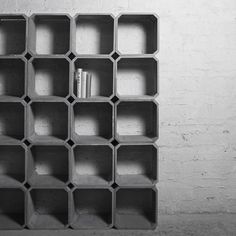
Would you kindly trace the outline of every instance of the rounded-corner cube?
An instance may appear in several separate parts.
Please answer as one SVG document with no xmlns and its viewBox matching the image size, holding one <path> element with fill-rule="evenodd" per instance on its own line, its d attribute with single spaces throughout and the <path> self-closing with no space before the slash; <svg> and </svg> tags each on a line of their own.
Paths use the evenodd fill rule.
<svg viewBox="0 0 236 236">
<path fill-rule="evenodd" d="M 158 17 L 153 14 L 122 14 L 117 19 L 118 23 L 117 30 L 117 50 L 122 54 L 152 54 L 158 52 Z"/>
<path fill-rule="evenodd" d="M 27 20 L 25 16 L 23 15 L 15 15 L 11 14 L 7 15 L 6 14 L 4 15 L 0 15 L 0 55 L 17 55 L 24 54 L 26 50 L 26 45 L 27 25 Z"/>
<path fill-rule="evenodd" d="M 113 105 L 109 102 L 93 102 L 77 102 L 73 104 L 72 111 L 72 136 L 73 140 L 77 143 L 107 143 L 112 139 L 113 135 Z"/>
<path fill-rule="evenodd" d="M 130 101 L 121 101 L 116 104 L 116 114 L 117 118 L 116 125 L 116 138 L 120 143 L 127 142 L 153 142 L 157 140 L 158 136 L 158 104 L 153 101 L 134 101 L 128 100 Z"/>
<path fill-rule="evenodd" d="M 113 153 L 114 155 L 113 148 L 109 145 L 97 145 L 77 145 L 73 148 L 72 161 L 72 183 L 77 186 L 90 186 L 94 185 L 99 186 L 104 186 L 113 183 L 114 177 L 113 171 L 114 162 Z"/>
<path fill-rule="evenodd" d="M 79 14 L 74 17 L 75 31 L 75 50 L 78 55 L 83 54 L 91 55 L 92 54 L 96 55 L 100 54 L 104 54 L 109 55 L 114 49 L 114 18 L 110 15 L 105 15 L 99 14 L 101 15 L 90 14 L 92 15 L 84 14 Z"/>
<path fill-rule="evenodd" d="M 64 145 L 54 145 L 49 144 L 45 145 L 35 145 L 31 146 L 28 152 L 28 156 L 27 175 L 28 183 L 32 186 L 48 187 L 52 186 L 61 187 L 66 186 L 70 179 L 69 168 L 70 164 L 69 149 Z"/>
<path fill-rule="evenodd" d="M 157 192 L 155 188 L 142 188 L 134 187 L 130 188 L 130 187 L 125 188 L 121 187 L 116 191 L 115 224 L 116 229 L 155 229 L 157 226 Z"/>
<path fill-rule="evenodd" d="M 108 189 L 104 188 L 78 188 L 73 191 L 72 202 L 72 213 L 71 220 L 72 218 L 71 226 L 75 229 L 104 229 L 111 228 L 113 222 L 112 218 L 113 212 L 113 196 L 112 192 Z"/>
<path fill-rule="evenodd" d="M 29 40 L 29 49 L 33 54 L 46 55 L 50 55 L 67 54 L 70 50 L 70 39 L 71 19 L 68 15 L 58 14 L 53 15 L 45 14 L 33 14 L 29 19 L 29 35 L 31 36 Z"/>
<path fill-rule="evenodd" d="M 28 90 L 29 96 L 32 98 L 64 98 L 69 95 L 70 77 L 70 66 L 69 62 L 66 58 L 60 57 L 50 57 L 44 58 L 40 57 L 32 58 L 33 59 L 29 62 L 28 69 L 29 77 L 28 85 L 29 83 Z"/>
<path fill-rule="evenodd" d="M 139 185 L 141 186 L 152 185 L 156 183 L 158 179 L 158 151 L 156 146 L 152 144 L 120 144 L 116 149 L 116 162 L 115 179 L 116 183 L 120 186 L 135 186 Z"/>
<path fill-rule="evenodd" d="M 27 125 L 28 123 L 28 137 L 30 141 L 34 142 L 49 143 L 47 142 L 56 143 L 61 143 L 65 141 L 68 137 L 69 129 L 68 125 L 69 117 L 68 119 L 69 113 L 69 109 L 67 104 L 63 102 L 47 101 L 48 102 L 42 101 L 33 101 L 28 107 L 28 112 L 27 116 L 28 120 Z"/>
</svg>

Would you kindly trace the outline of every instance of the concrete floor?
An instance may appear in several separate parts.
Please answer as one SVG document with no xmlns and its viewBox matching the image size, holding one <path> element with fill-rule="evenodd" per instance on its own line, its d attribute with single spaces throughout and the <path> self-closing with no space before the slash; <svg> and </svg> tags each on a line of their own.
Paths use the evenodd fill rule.
<svg viewBox="0 0 236 236">
<path fill-rule="evenodd" d="M 40 230 L 34 231 L 30 230 L 14 231 L 0 231 L 0 236 L 52 236 L 56 235 L 57 236 L 106 236 L 110 235 L 115 236 L 160 236 L 158 235 L 165 236 L 236 236 L 236 214 L 186 214 L 182 215 L 177 215 L 159 216 L 159 228 L 155 231 L 136 231 L 138 230 L 121 231 L 115 230 L 103 231 L 95 230 L 97 231 L 81 230 L 58 230 L 50 231 L 46 230 L 44 231 Z"/>
</svg>

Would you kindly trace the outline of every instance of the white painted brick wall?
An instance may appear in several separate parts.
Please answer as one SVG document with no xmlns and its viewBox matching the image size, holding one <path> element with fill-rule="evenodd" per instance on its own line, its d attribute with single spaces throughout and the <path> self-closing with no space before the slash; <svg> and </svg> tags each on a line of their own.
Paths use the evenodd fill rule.
<svg viewBox="0 0 236 236">
<path fill-rule="evenodd" d="M 236 212 L 236 0 L 146 0 L 43 0 L 1 0 L 0 13 L 24 13 L 28 15 L 37 12 L 64 12 L 73 15 L 79 12 L 110 12 L 116 15 L 121 12 L 156 12 L 160 17 L 160 40 L 161 50 L 158 56 L 160 63 L 160 95 L 157 100 L 160 104 L 160 139 L 158 143 L 160 147 L 160 166 L 159 201 L 160 213 L 174 214 L 180 212 L 185 213 L 212 212 Z"/>
</svg>

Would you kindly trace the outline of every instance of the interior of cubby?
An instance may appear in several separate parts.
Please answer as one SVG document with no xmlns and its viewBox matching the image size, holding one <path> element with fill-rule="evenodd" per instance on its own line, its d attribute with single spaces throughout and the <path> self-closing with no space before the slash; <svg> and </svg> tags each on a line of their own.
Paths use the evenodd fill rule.
<svg viewBox="0 0 236 236">
<path fill-rule="evenodd" d="M 73 193 L 73 204 L 72 211 L 73 209 L 72 222 L 72 228 L 82 228 L 86 229 L 97 228 L 105 228 L 109 227 L 112 223 L 112 192 L 107 189 L 97 189 L 76 189 Z"/>
<path fill-rule="evenodd" d="M 140 144 L 138 145 L 135 144 L 131 145 L 122 145 L 118 147 L 116 154 L 116 183 L 120 185 L 139 185 L 154 184 L 157 179 L 157 148 L 152 145 L 144 145 Z"/>
<path fill-rule="evenodd" d="M 64 146 L 54 145 L 35 145 L 30 148 L 28 159 L 28 182 L 33 186 L 63 186 L 68 182 L 69 178 L 69 153 L 68 149 Z"/>
<path fill-rule="evenodd" d="M 7 186 L 5 187 L 12 186 L 16 186 L 24 182 L 25 178 L 25 150 L 22 146 L 18 145 L 0 145 L 0 186 Z"/>
<path fill-rule="evenodd" d="M 30 104 L 28 111 L 28 129 L 29 135 L 31 140 L 35 141 L 52 142 L 62 141 L 68 138 L 68 107 L 65 103 L 61 102 L 34 102 Z"/>
<path fill-rule="evenodd" d="M 122 101 L 116 105 L 117 118 L 116 127 L 116 138 L 121 142 L 150 142 L 155 141 L 158 135 L 158 125 L 157 110 L 157 106 L 155 102 L 149 101 Z"/>
<path fill-rule="evenodd" d="M 25 220 L 24 208 L 25 206 L 25 194 L 21 189 L 13 188 L 0 188 L 0 229 L 18 229 L 24 226 Z"/>
<path fill-rule="evenodd" d="M 104 97 L 110 97 L 113 93 L 113 63 L 110 59 L 106 58 L 79 58 L 75 60 L 74 65 L 74 69 L 82 68 L 85 72 L 86 71 L 91 74 L 91 98 Z M 77 88 L 76 84 L 77 82 L 74 78 L 73 90 L 75 97 L 76 95 Z"/>
<path fill-rule="evenodd" d="M 33 229 L 54 229 L 65 228 L 68 223 L 68 193 L 63 189 L 52 189 L 54 188 L 46 189 L 37 188 L 30 190 L 28 200 L 28 225 Z"/>
<path fill-rule="evenodd" d="M 117 34 L 118 34 L 117 40 L 118 50 L 121 54 L 151 54 L 157 52 L 157 19 L 154 15 L 124 14 L 118 17 L 118 30 Z"/>
<path fill-rule="evenodd" d="M 115 226 L 119 229 L 151 229 L 155 228 L 157 219 L 156 220 L 157 204 L 157 193 L 153 189 L 143 188 L 120 188 L 116 193 L 116 203 L 115 222 Z"/>
<path fill-rule="evenodd" d="M 69 63 L 66 59 L 62 58 L 34 58 L 29 64 L 29 93 L 31 97 L 43 97 L 47 96 L 66 97 L 69 93 Z"/>
<path fill-rule="evenodd" d="M 157 61 L 153 58 L 121 58 L 117 63 L 117 93 L 119 97 L 126 96 L 140 96 L 138 97 L 152 96 L 156 95 L 157 91 Z"/>
<path fill-rule="evenodd" d="M 75 47 L 77 54 L 109 54 L 113 51 L 114 41 L 114 20 L 112 16 L 108 15 L 78 15 L 75 19 L 75 28 L 76 32 Z"/>
<path fill-rule="evenodd" d="M 76 142 L 85 143 L 89 142 L 90 143 L 97 143 L 106 142 L 113 137 L 113 126 L 112 122 L 113 118 L 112 105 L 107 102 L 79 102 L 74 104 L 72 117 L 73 117 L 72 129 L 73 131 L 73 138 Z"/>
<path fill-rule="evenodd" d="M 33 53 L 38 54 L 66 54 L 70 49 L 70 18 L 66 15 L 62 15 L 34 15 L 30 18 L 29 27 L 30 38 L 29 39 L 30 49 Z"/>
<path fill-rule="evenodd" d="M 11 55 L 20 54 L 24 53 L 24 52 L 26 48 L 26 20 L 24 16 L 16 15 L 1 15 L 0 18 L 0 55 Z"/>
<path fill-rule="evenodd" d="M 73 153 L 73 183 L 77 185 L 106 185 L 112 182 L 113 178 L 113 152 L 110 146 L 106 145 L 79 145 L 74 148 Z"/>
<path fill-rule="evenodd" d="M 24 107 L 21 103 L 15 102 L 0 102 L 0 140 L 6 142 L 4 141 L 9 142 L 15 140 L 19 140 L 23 139 L 24 135 Z"/>
<path fill-rule="evenodd" d="M 21 97 L 24 95 L 25 91 L 25 62 L 19 58 L 0 58 L 0 98 L 3 97 L 8 96 L 17 97 Z"/>
</svg>

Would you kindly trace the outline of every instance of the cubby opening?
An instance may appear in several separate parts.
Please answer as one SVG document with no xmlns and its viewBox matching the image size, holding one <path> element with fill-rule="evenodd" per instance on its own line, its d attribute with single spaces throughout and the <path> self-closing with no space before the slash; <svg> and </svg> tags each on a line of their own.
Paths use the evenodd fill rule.
<svg viewBox="0 0 236 236">
<path fill-rule="evenodd" d="M 143 188 L 120 188 L 116 193 L 116 207 L 115 222 L 115 226 L 119 229 L 154 229 L 156 226 L 157 216 L 156 218 L 157 197 L 157 193 L 153 189 Z"/>
<path fill-rule="evenodd" d="M 113 51 L 114 43 L 114 19 L 109 15 L 79 15 L 75 18 L 76 32 L 76 39 L 75 46 L 77 54 L 109 54 Z"/>
<path fill-rule="evenodd" d="M 148 97 L 154 97 L 157 93 L 157 61 L 152 58 L 123 58 L 118 61 L 117 66 L 117 92 L 120 97 L 124 96 L 143 97 L 143 98 Z"/>
<path fill-rule="evenodd" d="M 121 15 L 118 19 L 118 40 L 117 38 L 118 49 L 121 54 L 151 54 L 157 52 L 157 18 L 153 15 L 139 15 L 133 14 L 129 15 Z"/>
<path fill-rule="evenodd" d="M 69 93 L 69 63 L 66 59 L 60 58 L 35 58 L 29 65 L 29 74 L 31 79 L 29 84 L 30 92 L 31 97 L 44 97 L 51 96 L 62 97 L 66 97 Z"/>
<path fill-rule="evenodd" d="M 74 69 L 81 68 L 91 74 L 91 96 L 90 98 L 108 97 L 112 96 L 113 92 L 113 62 L 109 59 L 105 58 L 80 58 L 75 61 L 74 65 Z M 74 79 L 73 88 L 74 94 L 76 97 L 77 93 L 77 84 L 76 86 L 77 81 Z"/>
<path fill-rule="evenodd" d="M 106 145 L 79 145 L 74 148 L 73 153 L 73 183 L 77 185 L 106 185 L 112 182 L 113 178 L 113 152 L 110 146 Z"/>
<path fill-rule="evenodd" d="M 26 20 L 24 16 L 16 15 L 1 15 L 0 18 L 0 55 L 8 55 L 23 54 L 26 48 Z"/>
<path fill-rule="evenodd" d="M 126 101 L 118 103 L 117 108 L 117 115 L 116 134 L 118 141 L 123 142 L 152 142 L 156 140 L 158 135 L 158 121 L 157 106 L 155 102 L 149 101 Z"/>
<path fill-rule="evenodd" d="M 137 185 L 154 184 L 157 179 L 157 148 L 152 145 L 122 145 L 117 149 L 116 170 L 116 182 L 120 185 Z"/>
<path fill-rule="evenodd" d="M 30 48 L 33 53 L 40 54 L 66 54 L 70 49 L 70 18 L 65 15 L 35 15 L 31 17 L 29 26 L 31 31 L 29 31 L 31 36 L 30 41 Z"/>
<path fill-rule="evenodd" d="M 24 137 L 24 107 L 21 103 L 11 102 L 1 102 L 0 105 L 0 140 L 3 142 L 8 142 L 18 140 L 22 140 Z"/>
<path fill-rule="evenodd" d="M 65 103 L 57 102 L 34 102 L 30 104 L 28 117 L 29 119 L 28 123 L 29 127 L 29 133 L 30 139 L 34 141 L 51 142 L 59 142 L 67 139 L 68 135 L 68 107 Z"/>
<path fill-rule="evenodd" d="M 30 150 L 28 158 L 29 158 L 28 163 L 28 167 L 29 183 L 33 186 L 61 186 L 65 185 L 68 181 L 69 177 L 69 154 L 68 149 L 64 146 L 54 145 L 34 145 Z"/>
<path fill-rule="evenodd" d="M 112 137 L 112 121 L 113 117 L 112 106 L 109 102 L 79 102 L 73 105 L 73 122 L 72 126 L 73 132 L 73 137 L 76 142 L 85 143 L 97 143 L 108 142 Z"/>
<path fill-rule="evenodd" d="M 97 228 L 103 229 L 111 226 L 112 222 L 112 194 L 110 190 L 106 189 L 89 189 L 76 189 L 73 193 L 73 204 L 72 211 L 73 209 L 72 222 L 72 228 L 82 228 L 86 229 Z"/>
<path fill-rule="evenodd" d="M 18 229 L 22 228 L 25 222 L 24 216 L 25 199 L 25 195 L 23 191 L 24 190 L 13 188 L 0 188 L 0 228 L 1 230 L 8 229 Z"/>
<path fill-rule="evenodd" d="M 58 229 L 65 228 L 68 223 L 68 193 L 63 189 L 32 189 L 29 194 L 28 205 L 29 226 L 33 229 Z"/>
<path fill-rule="evenodd" d="M 0 98 L 3 97 L 8 96 L 17 97 L 21 97 L 24 95 L 25 91 L 25 63 L 23 60 L 15 58 L 1 58 L 0 61 Z"/>
<path fill-rule="evenodd" d="M 0 145 L 0 186 L 7 186 L 5 187 L 12 186 L 17 186 L 24 182 L 25 178 L 25 150 L 22 146 L 14 145 Z"/>
</svg>

